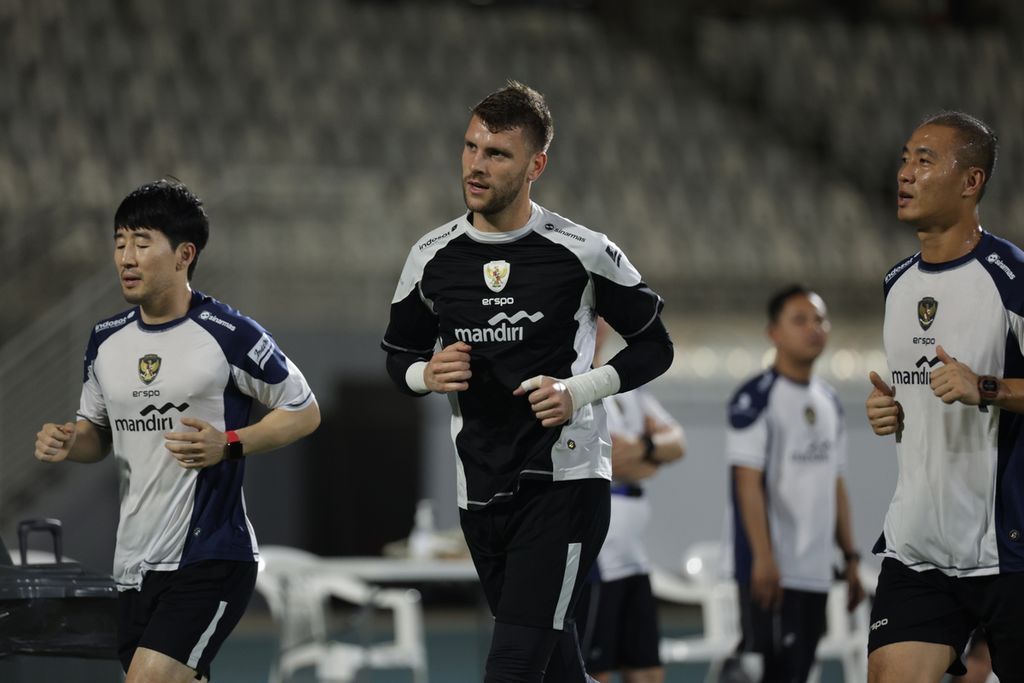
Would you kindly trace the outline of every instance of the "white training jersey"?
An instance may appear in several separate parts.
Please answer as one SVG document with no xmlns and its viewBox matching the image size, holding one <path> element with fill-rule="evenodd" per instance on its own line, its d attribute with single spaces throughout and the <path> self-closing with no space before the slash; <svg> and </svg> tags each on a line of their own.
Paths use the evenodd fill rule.
<svg viewBox="0 0 1024 683">
<path fill-rule="evenodd" d="M 651 512 L 649 502 L 638 484 L 621 482 L 613 478 L 609 530 L 596 562 L 601 581 L 612 581 L 649 572 L 649 563 L 645 542 L 645 535 Z M 668 414 L 657 400 L 641 388 L 604 399 L 609 434 L 640 440 L 645 434 L 645 420 L 648 416 L 665 425 L 676 426 L 676 421 Z"/>
<path fill-rule="evenodd" d="M 315 400 L 301 372 L 285 357 L 271 337 L 258 324 L 222 303 L 194 291 L 188 313 L 181 319 L 158 325 L 144 324 L 137 307 L 95 324 L 86 350 L 84 382 L 78 416 L 109 432 L 121 477 L 120 519 L 117 534 L 113 573 L 120 591 L 139 587 L 146 570 L 168 570 L 209 559 L 252 561 L 258 559 L 256 539 L 246 514 L 242 488 L 245 460 L 225 461 L 201 470 L 184 470 L 166 447 L 165 432 L 195 430 L 180 423 L 185 416 L 206 421 L 222 432 L 247 426 L 253 398 L 270 409 L 301 410 Z"/>
<path fill-rule="evenodd" d="M 770 368 L 741 386 L 729 404 L 729 426 L 726 439 L 726 461 L 731 466 L 742 466 L 762 471 L 769 529 L 773 551 L 784 588 L 826 593 L 831 586 L 836 524 L 836 481 L 846 470 L 846 436 L 841 408 L 834 389 L 815 377 L 807 385 L 786 378 Z M 748 537 L 739 510 L 734 478 L 730 476 L 732 508 L 726 530 L 737 582 L 749 583 L 753 559 Z"/>
<path fill-rule="evenodd" d="M 931 372 L 941 365 L 936 350 L 937 345 L 980 375 L 1014 378 L 1024 377 L 1022 346 L 1024 319 L 1024 255 L 1015 245 L 985 232 L 971 254 L 943 264 L 923 263 L 919 254 L 902 261 L 884 278 L 885 306 L 884 340 L 892 386 L 905 413 L 904 429 L 896 445 L 899 473 L 896 487 L 875 552 L 918 570 L 937 569 L 954 578 L 1024 570 L 1024 455 L 1024 416 L 995 408 L 943 403 L 930 388 Z"/>
</svg>

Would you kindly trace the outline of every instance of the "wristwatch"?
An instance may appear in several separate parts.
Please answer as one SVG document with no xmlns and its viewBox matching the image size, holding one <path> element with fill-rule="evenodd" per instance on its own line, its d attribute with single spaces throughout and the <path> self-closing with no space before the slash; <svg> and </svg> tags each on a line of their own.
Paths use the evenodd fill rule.
<svg viewBox="0 0 1024 683">
<path fill-rule="evenodd" d="M 231 430 L 224 433 L 228 441 L 224 447 L 224 460 L 240 460 L 244 455 L 244 447 L 236 431 Z"/>
<path fill-rule="evenodd" d="M 989 405 L 998 399 L 999 387 L 998 379 L 994 376 L 990 375 L 984 375 L 978 377 L 978 388 L 981 405 L 985 406 Z"/>
<path fill-rule="evenodd" d="M 659 465 L 662 463 L 654 457 L 656 446 L 653 441 L 653 439 L 650 434 L 645 434 L 642 439 L 644 446 L 644 452 L 642 458 L 643 460 L 652 464 Z"/>
</svg>

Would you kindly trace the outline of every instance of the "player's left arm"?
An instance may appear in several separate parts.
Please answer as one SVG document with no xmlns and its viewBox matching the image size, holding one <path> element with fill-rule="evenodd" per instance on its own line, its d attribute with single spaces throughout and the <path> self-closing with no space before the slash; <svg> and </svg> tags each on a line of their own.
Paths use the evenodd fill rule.
<svg viewBox="0 0 1024 683">
<path fill-rule="evenodd" d="M 269 410 L 263 418 L 250 425 L 243 425 L 232 430 L 222 431 L 211 423 L 193 416 L 183 416 L 180 423 L 187 429 L 165 433 L 166 448 L 185 469 L 200 469 L 218 464 L 228 456 L 229 433 L 233 431 L 241 445 L 243 457 L 285 446 L 313 432 L 320 425 L 320 413 L 316 398 L 299 368 L 287 357 L 268 333 L 251 320 L 240 318 L 235 323 L 238 329 L 222 346 L 229 364 L 232 382 L 240 393 L 255 400 Z"/>
<path fill-rule="evenodd" d="M 935 396 L 948 404 L 959 402 L 967 405 L 976 406 L 982 403 L 979 387 L 979 374 L 964 363 L 949 355 L 941 345 L 936 348 L 937 357 L 943 365 L 932 371 L 930 385 Z M 988 403 L 1001 409 L 1016 413 L 1024 413 L 1024 378 L 996 378 L 997 388 L 996 398 Z"/>
<path fill-rule="evenodd" d="M 859 578 L 859 556 L 853 539 L 851 510 L 844 477 L 840 476 L 836 478 L 836 520 L 835 539 L 845 559 L 844 578 L 848 587 L 848 596 L 847 609 L 851 611 L 864 599 L 864 591 Z"/>
<path fill-rule="evenodd" d="M 574 376 L 562 379 L 540 375 L 525 380 L 513 393 L 518 396 L 527 396 L 535 416 L 546 428 L 565 424 L 577 409 L 606 397 L 640 387 L 665 372 L 671 365 L 674 352 L 672 342 L 660 316 L 664 303 L 660 296 L 649 288 L 629 261 L 613 243 L 604 238 L 599 247 L 585 262 L 593 284 L 596 315 L 603 316 L 628 345 L 604 365 Z"/>
<path fill-rule="evenodd" d="M 578 375 L 563 379 L 540 375 L 525 380 L 512 393 L 517 396 L 527 396 L 535 416 L 546 427 L 554 427 L 565 423 L 571 418 L 574 411 L 580 407 L 609 396 L 636 388 L 662 374 L 671 364 L 673 356 L 673 347 L 667 331 L 660 319 L 656 316 L 645 329 L 627 341 L 627 347 L 614 356 L 607 364 Z"/>
<path fill-rule="evenodd" d="M 269 411 L 260 421 L 248 426 L 234 430 L 243 446 L 243 453 L 245 457 L 285 446 L 313 432 L 320 425 L 320 411 L 315 399 L 299 410 L 280 408 Z M 228 442 L 227 435 L 206 421 L 184 416 L 180 422 L 196 431 L 170 432 L 165 434 L 168 449 L 184 469 L 200 469 L 214 465 L 224 459 Z"/>
</svg>

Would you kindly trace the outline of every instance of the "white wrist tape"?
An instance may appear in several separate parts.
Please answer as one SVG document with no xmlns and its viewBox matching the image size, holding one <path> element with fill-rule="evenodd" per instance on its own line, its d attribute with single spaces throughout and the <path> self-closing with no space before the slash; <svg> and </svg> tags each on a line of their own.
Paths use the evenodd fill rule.
<svg viewBox="0 0 1024 683">
<path fill-rule="evenodd" d="M 567 388 L 572 399 L 573 411 L 603 398 L 611 396 L 619 392 L 620 388 L 620 379 L 615 368 L 609 365 L 605 365 L 582 374 L 561 380 Z"/>
<path fill-rule="evenodd" d="M 427 361 L 416 361 L 408 368 L 405 374 L 405 380 L 410 389 L 421 394 L 429 393 L 429 389 L 426 384 L 424 378 L 424 372 L 427 365 Z"/>
</svg>

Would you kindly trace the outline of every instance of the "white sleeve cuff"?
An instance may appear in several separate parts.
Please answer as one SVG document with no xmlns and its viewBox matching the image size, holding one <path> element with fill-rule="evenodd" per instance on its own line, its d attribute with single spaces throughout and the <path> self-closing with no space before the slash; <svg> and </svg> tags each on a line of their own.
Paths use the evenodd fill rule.
<svg viewBox="0 0 1024 683">
<path fill-rule="evenodd" d="M 414 391 L 421 394 L 425 394 L 431 392 L 424 381 L 424 371 L 427 365 L 427 361 L 416 361 L 408 368 L 405 374 L 405 380 L 409 388 Z"/>
<path fill-rule="evenodd" d="M 568 390 L 573 402 L 573 411 L 596 401 L 613 395 L 619 392 L 621 384 L 616 369 L 608 364 L 581 374 L 561 380 Z"/>
</svg>

